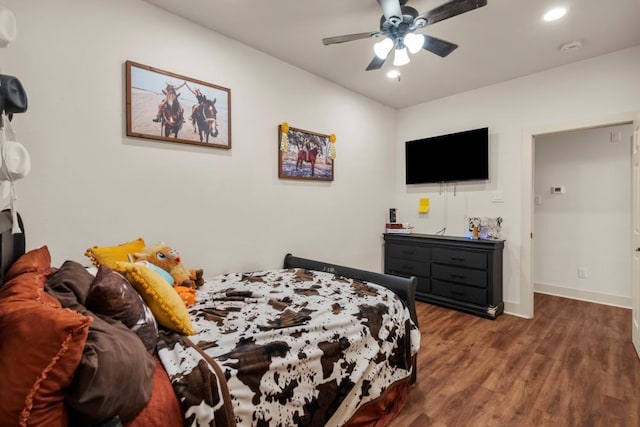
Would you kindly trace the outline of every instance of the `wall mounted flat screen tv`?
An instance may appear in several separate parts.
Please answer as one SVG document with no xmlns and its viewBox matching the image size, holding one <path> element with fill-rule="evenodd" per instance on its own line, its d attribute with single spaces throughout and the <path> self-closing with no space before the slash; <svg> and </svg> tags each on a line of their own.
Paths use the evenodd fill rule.
<svg viewBox="0 0 640 427">
<path fill-rule="evenodd" d="M 479 180 L 487 180 L 489 176 L 489 148 L 488 127 L 409 141 L 405 142 L 405 150 L 406 184 L 436 183 Z"/>
</svg>

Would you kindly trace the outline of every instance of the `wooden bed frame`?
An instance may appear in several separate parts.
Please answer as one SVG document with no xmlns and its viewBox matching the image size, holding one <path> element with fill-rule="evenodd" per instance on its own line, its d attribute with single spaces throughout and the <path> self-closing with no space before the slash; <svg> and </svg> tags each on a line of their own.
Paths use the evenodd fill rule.
<svg viewBox="0 0 640 427">
<path fill-rule="evenodd" d="M 415 295 L 417 283 L 417 278 L 413 277 L 407 278 L 372 272 L 313 260 L 296 257 L 289 253 L 285 256 L 284 263 L 284 268 L 301 268 L 311 270 L 327 272 L 338 275 L 357 280 L 371 282 L 382 286 L 394 292 L 405 304 L 409 310 L 411 318 L 418 327 L 418 322 L 415 304 Z"/>
</svg>

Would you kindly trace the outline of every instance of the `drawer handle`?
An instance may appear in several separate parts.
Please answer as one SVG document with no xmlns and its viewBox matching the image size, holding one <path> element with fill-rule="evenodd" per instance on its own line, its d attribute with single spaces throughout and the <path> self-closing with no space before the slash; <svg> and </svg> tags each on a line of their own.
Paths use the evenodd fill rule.
<svg viewBox="0 0 640 427">
<path fill-rule="evenodd" d="M 451 294 L 453 295 L 460 296 L 464 296 L 465 294 L 464 292 L 456 291 L 451 290 Z"/>
<path fill-rule="evenodd" d="M 413 255 L 415 251 L 411 250 L 403 250 L 402 253 L 404 255 Z"/>
<path fill-rule="evenodd" d="M 454 261 L 462 262 L 465 261 L 465 258 L 461 257 L 451 257 L 451 260 Z"/>
<path fill-rule="evenodd" d="M 406 270 L 413 270 L 414 268 L 414 266 L 410 265 L 403 265 L 402 268 Z"/>
<path fill-rule="evenodd" d="M 451 279 L 452 278 L 456 278 L 463 279 L 465 278 L 465 275 L 461 274 L 452 274 L 454 273 L 450 274 Z"/>
</svg>

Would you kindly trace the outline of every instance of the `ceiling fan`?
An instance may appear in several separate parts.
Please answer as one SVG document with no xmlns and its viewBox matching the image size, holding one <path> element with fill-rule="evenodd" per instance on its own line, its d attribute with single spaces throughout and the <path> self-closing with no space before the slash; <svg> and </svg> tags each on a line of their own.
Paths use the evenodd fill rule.
<svg viewBox="0 0 640 427">
<path fill-rule="evenodd" d="M 456 44 L 424 34 L 416 33 L 417 30 L 460 14 L 482 7 L 487 4 L 487 0 L 452 0 L 422 14 L 418 13 L 416 9 L 405 5 L 408 0 L 377 0 L 383 11 L 383 15 L 380 20 L 380 31 L 360 33 L 326 38 L 322 40 L 324 45 L 337 44 L 372 37 L 383 37 L 374 46 L 374 51 L 376 55 L 366 69 L 367 71 L 380 69 L 384 64 L 391 51 L 395 46 L 394 65 L 399 66 L 407 64 L 410 60 L 407 51 L 414 53 L 424 49 L 444 58 L 459 46 Z"/>
</svg>

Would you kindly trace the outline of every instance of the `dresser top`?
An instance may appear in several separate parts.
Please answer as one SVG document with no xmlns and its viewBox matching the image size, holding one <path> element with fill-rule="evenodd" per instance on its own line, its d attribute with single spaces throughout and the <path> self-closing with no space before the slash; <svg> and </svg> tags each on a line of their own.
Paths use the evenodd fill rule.
<svg viewBox="0 0 640 427">
<path fill-rule="evenodd" d="M 413 233 L 403 234 L 405 233 L 384 233 L 384 238 L 401 239 L 436 240 L 448 242 L 459 242 L 474 245 L 472 244 L 495 246 L 503 246 L 505 241 L 498 239 L 471 239 L 460 236 L 449 236 Z"/>
</svg>

